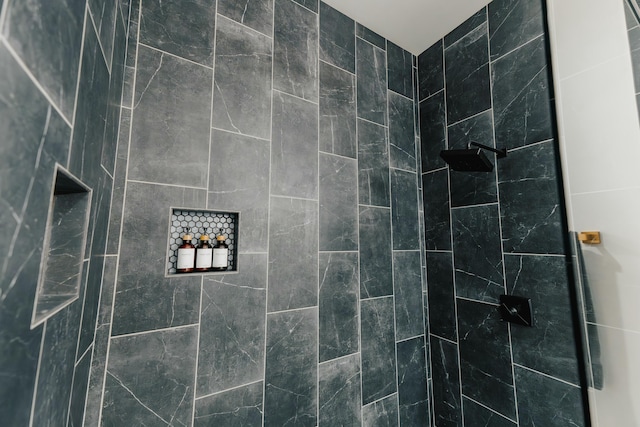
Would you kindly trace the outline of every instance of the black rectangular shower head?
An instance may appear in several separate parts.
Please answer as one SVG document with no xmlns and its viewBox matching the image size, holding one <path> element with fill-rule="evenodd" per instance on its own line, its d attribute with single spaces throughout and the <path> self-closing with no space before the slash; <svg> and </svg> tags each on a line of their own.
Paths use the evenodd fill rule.
<svg viewBox="0 0 640 427">
<path fill-rule="evenodd" d="M 489 172 L 493 171 L 493 165 L 485 155 L 481 148 L 470 148 L 464 149 L 441 150 L 440 155 L 449 166 L 451 170 L 460 171 Z"/>
</svg>

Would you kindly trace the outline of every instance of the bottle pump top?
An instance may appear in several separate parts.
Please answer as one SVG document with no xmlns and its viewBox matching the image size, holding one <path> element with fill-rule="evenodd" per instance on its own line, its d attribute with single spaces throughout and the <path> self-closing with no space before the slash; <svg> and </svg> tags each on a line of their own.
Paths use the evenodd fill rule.
<svg viewBox="0 0 640 427">
<path fill-rule="evenodd" d="M 184 243 L 185 242 L 189 242 L 190 243 L 192 239 L 192 236 L 189 234 L 185 234 L 182 239 Z"/>
<path fill-rule="evenodd" d="M 227 239 L 224 236 L 220 235 L 218 236 L 217 237 L 217 241 L 222 242 L 223 242 Z"/>
<path fill-rule="evenodd" d="M 204 241 L 210 240 L 209 236 L 206 234 L 202 234 L 200 238 L 200 240 L 206 240 Z"/>
</svg>

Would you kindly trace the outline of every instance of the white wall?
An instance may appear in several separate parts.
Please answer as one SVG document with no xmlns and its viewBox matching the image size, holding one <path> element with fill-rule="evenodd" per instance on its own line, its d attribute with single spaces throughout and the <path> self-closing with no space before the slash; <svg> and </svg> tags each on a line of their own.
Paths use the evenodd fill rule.
<svg viewBox="0 0 640 427">
<path fill-rule="evenodd" d="M 549 18 L 561 151 L 570 229 L 576 231 L 601 230 L 603 244 L 596 246 L 582 245 L 590 290 L 592 294 L 595 312 L 595 323 L 600 341 L 604 386 L 602 390 L 589 390 L 594 427 L 640 427 L 640 127 L 634 94 L 633 76 L 624 13 L 624 0 L 548 0 Z"/>
</svg>

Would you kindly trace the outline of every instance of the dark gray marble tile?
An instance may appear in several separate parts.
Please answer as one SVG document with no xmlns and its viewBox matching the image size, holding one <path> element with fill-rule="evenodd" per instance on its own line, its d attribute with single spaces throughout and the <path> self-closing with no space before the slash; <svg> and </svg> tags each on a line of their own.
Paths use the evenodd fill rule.
<svg viewBox="0 0 640 427">
<path fill-rule="evenodd" d="M 631 9 L 629 2 L 624 2 L 625 19 L 626 23 L 627 30 L 629 30 L 638 26 L 639 24 L 638 19 L 635 15 Z"/>
<path fill-rule="evenodd" d="M 115 300 L 113 326 L 113 336 L 121 334 L 196 323 L 199 319 L 200 277 L 176 277 L 165 278 L 164 262 L 158 262 L 167 258 L 167 233 L 169 229 L 170 207 L 204 207 L 206 191 L 129 182 L 127 188 L 124 213 L 123 236 L 119 260 L 118 280 Z M 144 239 L 130 237 L 145 235 Z"/>
<path fill-rule="evenodd" d="M 416 171 L 416 140 L 414 132 L 414 105 L 413 101 L 390 91 L 389 96 L 389 125 L 390 167 L 412 171 Z"/>
<path fill-rule="evenodd" d="M 96 328 L 96 335 L 91 363 L 91 367 L 87 395 L 84 424 L 78 424 L 73 426 L 76 427 L 82 425 L 86 427 L 99 427 L 99 419 L 101 412 L 102 397 L 105 381 L 105 377 L 110 329 L 110 324 L 98 324 Z"/>
<path fill-rule="evenodd" d="M 263 381 L 254 383 L 231 390 L 196 400 L 195 405 L 194 427 L 232 426 L 245 427 L 261 427 L 262 423 Z"/>
<path fill-rule="evenodd" d="M 273 10 L 274 0 L 250 0 L 246 2 L 239 2 L 235 0 L 218 0 L 217 9 L 218 13 L 234 20 L 266 35 L 272 36 L 273 30 Z"/>
<path fill-rule="evenodd" d="M 112 63 L 106 119 L 105 135 L 102 149 L 101 162 L 105 169 L 113 176 L 115 167 L 120 122 L 124 73 L 124 65 L 126 50 L 126 29 L 122 23 L 122 19 L 116 19 L 115 44 Z"/>
<path fill-rule="evenodd" d="M 190 425 L 192 418 L 198 326 L 159 331 L 111 339 L 109 359 L 105 389 L 102 422 L 104 426 L 131 425 L 157 425 L 161 423 L 168 425 Z"/>
<path fill-rule="evenodd" d="M 300 310 L 271 314 L 267 316 L 267 332 L 264 413 L 264 426 L 305 425 L 316 425 L 317 419 L 317 357 L 317 327 L 317 309 Z"/>
<path fill-rule="evenodd" d="M 114 35 L 116 23 L 117 2 L 105 0 L 88 0 L 89 11 L 92 15 L 104 56 L 108 67 L 111 68 L 113 51 L 114 51 Z M 117 20 L 122 23 L 121 19 Z"/>
<path fill-rule="evenodd" d="M 515 399 L 512 372 L 508 324 L 500 321 L 500 315 L 497 306 L 458 299 L 457 303 L 460 341 L 459 342 L 462 390 L 463 394 L 511 419 L 516 419 Z"/>
<path fill-rule="evenodd" d="M 502 224 L 504 252 L 545 253 L 564 254 L 561 219 L 560 198 L 558 187 L 557 165 L 555 141 L 550 141 L 534 146 L 512 152 L 504 162 L 498 164 L 498 183 L 500 191 L 500 205 Z"/>
<path fill-rule="evenodd" d="M 525 256 L 505 255 L 505 266 L 508 294 L 531 298 L 533 307 L 534 327 L 530 328 L 512 325 L 511 332 L 514 362 L 538 371 L 575 384 L 579 384 L 576 349 L 573 334 L 571 312 L 567 309 L 570 305 L 569 286 L 566 267 L 566 261 L 564 257 Z"/>
<path fill-rule="evenodd" d="M 395 322 L 396 326 L 396 340 L 403 340 L 424 334 L 423 310 L 420 253 L 419 251 L 409 251 L 405 252 L 394 252 L 393 257 L 394 279 Z"/>
<path fill-rule="evenodd" d="M 410 340 L 397 343 L 398 371 L 398 396 L 401 424 L 403 426 L 421 426 L 428 427 L 428 410 L 421 411 L 418 409 L 426 409 L 428 397 L 427 392 L 427 379 L 425 353 L 424 336 L 420 336 Z"/>
<path fill-rule="evenodd" d="M 87 280 L 84 291 L 84 297 L 81 326 L 81 330 L 78 345 L 78 356 L 82 355 L 89 347 L 94 340 L 97 320 L 98 308 L 101 289 L 105 258 L 102 256 L 92 256 L 90 260 Z"/>
<path fill-rule="evenodd" d="M 30 2 L 12 1 L 7 3 L 3 28 L 3 34 L 7 42 L 23 61 L 38 81 L 71 123 L 73 115 L 84 22 L 86 1 L 80 0 L 63 0 L 52 2 L 48 0 L 35 0 Z"/>
<path fill-rule="evenodd" d="M 87 392 L 92 352 L 88 351 L 80 360 L 76 366 L 73 381 L 71 392 L 71 396 L 67 426 L 70 427 L 81 427 L 83 424 L 83 419 L 85 411 L 85 403 L 87 396 Z"/>
<path fill-rule="evenodd" d="M 492 79 L 496 145 L 501 147 L 514 148 L 553 138 L 554 130 L 551 95 L 551 75 L 545 37 L 542 36 L 492 63 Z"/>
<path fill-rule="evenodd" d="M 290 96 L 284 93 L 274 92 L 271 162 L 271 194 L 311 199 L 316 199 L 318 195 L 318 105 Z"/>
<path fill-rule="evenodd" d="M 447 48 L 453 44 L 457 42 L 474 30 L 479 26 L 485 24 L 487 20 L 487 11 L 484 7 L 470 17 L 465 21 L 446 35 L 444 38 L 444 47 Z"/>
<path fill-rule="evenodd" d="M 272 54 L 271 39 L 229 19 L 220 16 L 217 23 L 215 62 L 215 75 L 213 101 L 212 126 L 233 132 L 269 139 L 271 120 L 271 84 Z"/>
<path fill-rule="evenodd" d="M 127 44 L 127 49 L 125 61 L 125 65 L 123 89 L 122 105 L 131 108 L 134 94 L 134 82 L 138 43 L 139 14 L 140 10 L 140 0 L 131 0 L 131 10 L 130 19 L 128 23 Z"/>
<path fill-rule="evenodd" d="M 320 21 L 320 59 L 334 65 L 351 73 L 355 73 L 355 21 L 323 2 L 320 2 L 319 23 Z"/>
<path fill-rule="evenodd" d="M 318 0 L 291 0 L 305 7 L 313 12 L 318 12 Z"/>
<path fill-rule="evenodd" d="M 440 151 L 447 148 L 446 121 L 446 112 L 444 91 L 431 96 L 420 103 L 420 128 L 421 150 L 421 157 L 422 171 L 425 172 L 445 167 L 447 165 L 440 156 Z"/>
<path fill-rule="evenodd" d="M 495 172 L 474 172 L 454 171 L 450 169 L 451 197 L 452 207 L 473 205 L 497 202 L 497 188 Z M 493 127 L 493 119 L 491 109 L 480 114 L 449 127 L 448 132 L 448 149 L 465 149 L 471 141 L 489 146 L 494 148 Z M 497 160 L 495 154 L 485 150 L 487 157 L 494 165 L 501 160 Z"/>
<path fill-rule="evenodd" d="M 447 169 L 423 175 L 423 200 L 425 223 L 425 241 L 427 250 L 451 250 L 451 223 L 449 197 L 449 186 Z"/>
<path fill-rule="evenodd" d="M 207 187 L 207 178 L 210 128 L 212 70 L 172 56 L 141 46 L 138 50 L 137 72 L 129 163 L 128 179 L 198 187 Z"/>
<path fill-rule="evenodd" d="M 34 404 L 34 411 L 32 417 L 32 425 L 66 425 L 73 379 L 75 360 L 75 356 L 80 318 L 80 305 L 76 303 L 64 309 L 48 320 L 45 327 L 45 335 L 42 345 L 36 394 Z"/>
<path fill-rule="evenodd" d="M 240 271 L 236 274 L 214 275 L 204 276 L 202 299 L 202 311 L 200 323 L 200 332 L 196 398 L 260 380 L 264 377 L 263 364 L 264 359 L 266 295 L 267 257 L 265 253 L 257 255 L 240 254 L 239 259 Z"/>
<path fill-rule="evenodd" d="M 361 339 L 362 379 L 362 401 L 365 405 L 397 391 L 396 376 L 396 363 L 394 321 L 394 304 L 392 296 L 361 301 Z"/>
<path fill-rule="evenodd" d="M 0 129 L 2 140 L 0 148 L 0 234 L 5 237 L 0 241 L 0 339 L 0 375 L 3 379 L 0 389 L 0 419 L 8 425 L 28 425 L 42 335 L 42 325 L 30 330 L 33 311 L 34 298 L 41 262 L 42 246 L 33 242 L 41 242 L 44 235 L 54 177 L 54 162 L 66 163 L 68 153 L 71 130 L 56 111 L 50 105 L 13 58 L 3 44 L 0 48 Z"/>
<path fill-rule="evenodd" d="M 268 281 L 269 285 L 268 300 L 268 312 L 314 306 L 318 305 L 318 274 L 317 269 L 318 249 L 318 206 L 317 202 L 305 200 L 272 197 L 271 202 L 269 220 L 270 225 Z"/>
<path fill-rule="evenodd" d="M 627 32 L 630 47 L 632 67 L 634 80 L 634 85 L 637 93 L 640 86 L 640 77 L 638 76 L 640 68 L 640 27 L 636 26 L 636 27 L 632 29 Z"/>
<path fill-rule="evenodd" d="M 391 169 L 391 200 L 392 220 L 393 250 L 416 250 L 420 249 L 418 224 L 417 177 L 415 173 L 402 171 L 397 169 Z"/>
<path fill-rule="evenodd" d="M 319 425 L 326 426 L 352 426 L 361 425 L 361 391 L 359 355 L 353 355 L 346 358 L 342 358 L 319 365 L 318 369 L 319 389 Z"/>
<path fill-rule="evenodd" d="M 381 49 L 386 50 L 386 40 L 381 36 L 373 31 L 362 25 L 356 22 L 356 36 L 364 40 Z"/>
<path fill-rule="evenodd" d="M 384 50 L 378 48 L 362 40 L 358 39 L 356 42 L 356 50 L 357 112 L 358 117 L 383 125 L 387 125 L 387 69 L 386 56 Z"/>
<path fill-rule="evenodd" d="M 446 427 L 463 427 L 462 416 L 459 369 L 458 349 L 456 344 L 431 336 L 431 343 L 432 385 L 433 391 L 433 404 L 435 425 Z"/>
<path fill-rule="evenodd" d="M 563 427 L 569 425 L 579 427 L 586 427 L 587 425 L 584 419 L 580 389 L 570 385 L 516 366 L 515 371 L 516 384 L 518 395 L 518 413 L 521 426 L 532 427 L 538 426 L 553 427 Z"/>
<path fill-rule="evenodd" d="M 379 206 L 390 206 L 389 183 L 389 148 L 387 140 L 387 131 L 384 127 L 362 120 L 358 120 L 358 168 L 359 204 Z"/>
<path fill-rule="evenodd" d="M 388 89 L 409 98 L 413 98 L 413 55 L 399 46 L 389 41 L 387 43 L 388 84 Z"/>
<path fill-rule="evenodd" d="M 453 278 L 453 272 L 452 253 L 448 252 L 427 252 L 426 260 L 427 264 L 428 301 L 429 317 L 429 327 L 431 333 L 452 341 L 457 341 L 456 309 L 455 304 L 455 292 Z"/>
<path fill-rule="evenodd" d="M 320 228 L 319 245 L 319 251 L 358 251 L 358 217 L 357 194 L 357 163 L 355 159 L 349 159 L 342 157 L 321 153 L 319 157 L 319 224 Z"/>
<path fill-rule="evenodd" d="M 444 88 L 444 71 L 443 64 L 444 60 L 443 45 L 443 40 L 440 39 L 430 47 L 418 56 L 418 65 L 419 99 L 420 101 L 436 93 Z"/>
<path fill-rule="evenodd" d="M 241 135 L 220 131 L 213 129 L 212 134 L 209 180 L 209 193 L 208 208 L 220 211 L 240 211 L 239 252 L 267 252 L 268 213 L 269 195 L 269 167 L 270 151 L 269 142 Z"/>
<path fill-rule="evenodd" d="M 357 154 L 356 139 L 356 121 L 355 76 L 321 61 L 320 66 L 320 77 L 319 118 L 320 122 L 319 131 L 319 147 L 321 151 L 332 153 L 348 157 L 355 158 Z"/>
<path fill-rule="evenodd" d="M 369 298 L 393 294 L 391 236 L 391 228 L 390 213 L 388 209 L 380 208 L 360 207 L 359 220 L 360 280 L 360 298 Z"/>
<path fill-rule="evenodd" d="M 451 124 L 485 110 L 491 107 L 491 86 L 489 68 L 487 26 L 486 22 L 479 25 L 454 44 L 445 49 L 446 100 L 447 104 L 447 122 Z"/>
<path fill-rule="evenodd" d="M 362 410 L 363 425 L 369 427 L 398 427 L 398 403 L 396 394 L 392 394 L 392 395 L 368 405 L 364 406 Z"/>
<path fill-rule="evenodd" d="M 210 67 L 213 67 L 213 59 L 215 23 L 215 2 L 204 0 L 192 0 L 187 3 L 163 2 L 143 2 L 140 20 L 139 42 Z"/>
<path fill-rule="evenodd" d="M 359 348 L 359 319 L 358 308 L 359 286 L 358 253 L 321 253 L 319 261 L 319 361 L 322 362 L 358 352 Z"/>
<path fill-rule="evenodd" d="M 489 3 L 488 12 L 491 58 L 495 59 L 507 53 L 529 41 L 541 35 L 545 32 L 544 24 L 545 14 L 542 0 L 529 1 L 515 0 L 498 0 Z"/>
<path fill-rule="evenodd" d="M 500 237 L 500 224 L 497 205 L 486 205 L 482 206 L 456 209 L 452 211 L 455 278 L 456 296 L 482 301 L 497 303 L 500 294 L 505 294 L 503 276 L 502 253 Z"/>
<path fill-rule="evenodd" d="M 110 213 L 106 254 L 117 254 L 120 240 L 120 232 L 122 224 L 122 212 L 128 159 L 129 137 L 129 133 L 131 121 L 131 109 L 122 108 L 120 122 L 116 156 Z"/>
<path fill-rule="evenodd" d="M 295 3 L 291 0 L 275 0 L 274 33 L 273 84 L 274 89 L 312 101 L 317 101 L 318 97 L 318 18 L 317 14 Z"/>
<path fill-rule="evenodd" d="M 486 408 L 463 396 L 463 405 L 464 411 L 465 427 L 516 427 L 517 424 L 501 415 Z"/>
<path fill-rule="evenodd" d="M 109 72 L 105 64 L 93 27 L 88 25 L 85 32 L 85 38 L 82 59 L 82 68 L 78 90 L 76 113 L 74 121 L 74 126 L 71 155 L 68 167 L 70 171 L 90 187 L 94 186 L 102 171 L 100 167 L 107 113 L 107 106 L 109 98 Z"/>
</svg>

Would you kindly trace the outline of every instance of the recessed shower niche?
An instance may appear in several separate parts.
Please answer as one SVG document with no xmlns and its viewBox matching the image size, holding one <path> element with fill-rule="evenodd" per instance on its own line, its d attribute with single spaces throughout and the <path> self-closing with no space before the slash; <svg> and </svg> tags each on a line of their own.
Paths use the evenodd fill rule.
<svg viewBox="0 0 640 427">
<path fill-rule="evenodd" d="M 227 274 L 231 272 L 237 272 L 237 250 L 238 234 L 239 212 L 182 208 L 171 208 L 171 213 L 169 231 L 166 276 L 178 276 L 201 274 Z M 182 238 L 186 235 L 192 236 L 190 243 L 197 249 L 203 235 L 207 235 L 212 245 L 216 246 L 216 239 L 219 235 L 224 237 L 224 242 L 228 248 L 228 266 L 225 270 L 216 271 L 212 270 L 183 273 L 178 272 L 178 250 L 184 242 Z"/>
<path fill-rule="evenodd" d="M 78 298 L 81 282 L 81 276 L 88 228 L 91 199 L 91 190 L 78 179 L 57 164 L 55 171 L 53 190 L 50 202 L 43 245 L 42 259 L 40 269 L 32 319 L 32 327 L 36 326 Z"/>
</svg>

